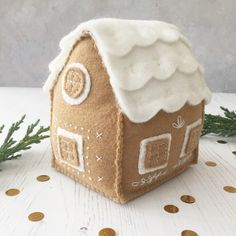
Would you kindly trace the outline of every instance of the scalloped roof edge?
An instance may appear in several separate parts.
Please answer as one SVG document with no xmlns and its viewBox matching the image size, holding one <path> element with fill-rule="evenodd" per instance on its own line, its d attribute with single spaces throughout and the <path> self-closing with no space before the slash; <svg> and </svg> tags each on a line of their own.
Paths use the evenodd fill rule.
<svg viewBox="0 0 236 236">
<path fill-rule="evenodd" d="M 169 111 L 176 110 L 174 104 L 170 110 L 166 104 L 161 107 L 154 100 L 146 101 L 155 104 L 143 116 L 137 113 L 132 106 L 137 104 L 131 104 L 127 95 L 129 92 L 133 94 L 137 91 L 143 90 L 147 94 L 146 84 L 152 79 L 156 79 L 159 87 L 164 82 L 174 78 L 176 73 L 181 72 L 187 77 L 199 71 L 197 79 L 201 80 L 200 87 L 194 90 L 205 91 L 197 94 L 199 94 L 198 100 L 205 100 L 207 104 L 212 96 L 204 81 L 203 76 L 203 68 L 192 55 L 191 44 L 179 31 L 177 27 L 164 22 L 156 21 L 143 21 L 112 19 L 98 19 L 82 23 L 77 28 L 62 39 L 60 43 L 61 52 L 49 65 L 50 74 L 44 86 L 44 90 L 48 91 L 52 90 L 57 80 L 58 76 L 63 69 L 73 47 L 83 36 L 89 33 L 94 40 L 110 78 L 110 82 L 119 104 L 122 110 L 128 117 L 132 121 L 136 123 L 144 122 L 151 118 L 160 110 Z M 187 100 L 185 102 L 196 105 L 196 97 L 194 102 L 190 96 L 186 96 Z M 181 91 L 194 97 L 194 91 Z M 119 63 L 121 69 L 117 69 L 116 64 Z M 153 99 L 158 99 L 154 95 Z M 137 110 L 141 109 L 137 105 Z M 176 93 L 176 99 L 179 99 Z M 128 69 L 122 69 L 127 67 Z"/>
</svg>

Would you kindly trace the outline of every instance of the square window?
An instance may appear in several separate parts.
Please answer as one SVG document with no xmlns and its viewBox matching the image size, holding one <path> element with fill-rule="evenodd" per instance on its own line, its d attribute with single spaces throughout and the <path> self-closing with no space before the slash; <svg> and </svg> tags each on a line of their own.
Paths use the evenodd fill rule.
<svg viewBox="0 0 236 236">
<path fill-rule="evenodd" d="M 83 141 L 82 136 L 65 130 L 61 128 L 57 128 L 58 142 L 58 149 L 60 160 L 61 162 L 66 164 L 80 171 L 84 171 L 84 167 L 83 148 Z"/>
<path fill-rule="evenodd" d="M 75 141 L 72 139 L 66 137 L 60 136 L 59 137 L 59 142 L 61 158 L 65 161 L 69 162 L 70 164 L 75 166 L 79 166 L 79 161 L 77 149 L 77 145 Z"/>
<path fill-rule="evenodd" d="M 189 138 L 186 149 L 186 153 L 187 155 L 192 153 L 197 147 L 199 142 L 199 138 L 201 133 L 201 125 L 200 125 L 196 127 L 191 130 L 190 133 Z"/>
<path fill-rule="evenodd" d="M 199 119 L 193 123 L 187 126 L 186 129 L 184 140 L 181 152 L 180 159 L 181 159 L 186 156 L 191 154 L 197 147 L 199 142 L 199 138 L 201 133 L 202 121 L 201 117 L 200 119 Z"/>
<path fill-rule="evenodd" d="M 144 174 L 165 168 L 168 165 L 169 153 L 171 138 L 171 134 L 162 134 L 162 135 L 151 137 L 144 139 L 140 142 L 140 150 L 138 167 L 139 171 L 139 174 Z"/>
<path fill-rule="evenodd" d="M 162 140 L 157 140 L 147 143 L 146 148 L 145 167 L 146 168 L 150 168 L 157 167 L 157 166 L 165 164 L 167 160 L 168 144 L 168 140 L 166 139 L 160 139 Z"/>
</svg>

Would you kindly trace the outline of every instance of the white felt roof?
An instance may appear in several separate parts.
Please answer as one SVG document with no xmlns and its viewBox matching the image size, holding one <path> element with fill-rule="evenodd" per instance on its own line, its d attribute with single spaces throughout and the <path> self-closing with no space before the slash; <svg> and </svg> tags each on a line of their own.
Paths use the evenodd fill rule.
<svg viewBox="0 0 236 236">
<path fill-rule="evenodd" d="M 61 53 L 49 64 L 50 73 L 49 77 L 44 86 L 44 90 L 51 90 L 56 82 L 58 75 L 64 66 L 71 50 L 76 42 L 84 35 L 89 33 L 93 38 L 101 56 L 110 78 L 110 82 L 117 100 L 122 110 L 132 122 L 139 123 L 147 121 L 153 117 L 161 109 L 167 112 L 174 112 L 180 109 L 187 102 L 192 105 L 197 105 L 203 100 L 209 102 L 211 94 L 205 83 L 203 76 L 203 69 L 193 56 L 191 47 L 189 42 L 179 31 L 175 26 L 163 22 L 155 21 L 144 21 L 113 19 L 96 19 L 80 24 L 77 28 L 62 39 L 60 43 Z"/>
</svg>

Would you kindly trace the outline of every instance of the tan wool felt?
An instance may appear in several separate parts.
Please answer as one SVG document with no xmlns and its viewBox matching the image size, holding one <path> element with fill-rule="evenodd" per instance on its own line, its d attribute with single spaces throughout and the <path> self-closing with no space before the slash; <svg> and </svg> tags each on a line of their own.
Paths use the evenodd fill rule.
<svg viewBox="0 0 236 236">
<path fill-rule="evenodd" d="M 85 185 L 120 203 L 124 203 L 154 188 L 185 170 L 191 164 L 197 162 L 198 154 L 198 147 L 199 135 L 202 124 L 196 128 L 196 132 L 190 132 L 190 136 L 198 137 L 191 141 L 191 146 L 188 142 L 186 148 L 191 151 L 186 160 L 178 166 L 181 150 L 185 136 L 186 126 L 201 118 L 203 119 L 204 102 L 194 106 L 187 104 L 178 111 L 173 113 L 167 113 L 163 111 L 158 112 L 152 119 L 144 123 L 132 123 L 121 111 L 117 103 L 111 86 L 109 81 L 109 77 L 96 47 L 95 43 L 91 37 L 87 36 L 75 44 L 51 94 L 51 131 L 52 153 L 53 158 L 52 165 L 59 171 Z M 79 63 L 84 65 L 88 72 L 91 80 L 91 88 L 87 98 L 79 105 L 70 105 L 63 99 L 62 90 L 63 80 L 68 65 L 74 63 Z M 59 128 L 83 136 L 83 149 L 84 171 L 80 171 L 75 167 L 82 164 L 66 160 L 69 156 L 62 157 L 68 164 L 61 161 L 61 151 L 57 148 L 63 144 L 58 144 L 57 129 Z M 147 153 L 146 151 L 145 166 L 147 169 L 161 165 L 168 161 L 168 165 L 162 169 L 143 174 L 139 174 L 140 143 L 144 139 L 164 134 L 171 134 L 171 140 L 160 139 L 146 145 Z M 180 128 L 176 128 L 172 125 L 180 115 L 184 120 L 184 126 Z M 68 93 L 72 98 L 76 94 L 75 90 L 68 85 Z M 75 146 L 71 143 L 71 152 L 75 154 Z M 83 80 L 79 78 L 78 89 Z M 169 151 L 167 147 L 170 141 L 171 143 Z M 73 79 L 79 77 L 81 76 L 76 74 Z"/>
<path fill-rule="evenodd" d="M 64 74 L 66 70 L 66 65 L 64 68 L 53 91 L 52 100 L 52 120 L 51 131 L 53 154 L 55 156 L 54 163 L 61 170 L 65 172 L 68 176 L 73 177 L 86 185 L 95 187 L 115 199 L 116 195 L 114 186 L 116 169 L 115 162 L 117 145 L 116 141 L 117 129 L 117 117 L 118 111 L 114 95 L 109 82 L 107 73 L 103 65 L 94 43 L 92 39 L 87 37 L 77 43 L 70 55 L 67 65 L 74 63 L 80 63 L 84 65 L 88 71 L 91 79 L 91 89 L 87 98 L 80 105 L 72 106 L 63 99 L 61 88 Z M 59 162 L 59 152 L 57 144 L 57 127 L 62 128 L 70 132 L 78 134 L 83 136 L 83 151 L 85 168 L 84 172 L 75 171 L 78 173 L 73 172 L 71 168 Z M 97 139 L 97 134 L 102 133 L 101 137 Z M 98 162 L 97 158 L 101 158 Z"/>
<path fill-rule="evenodd" d="M 203 117 L 203 110 L 204 104 L 202 103 L 196 106 L 191 106 L 187 104 L 177 112 L 173 113 L 166 113 L 162 111 L 159 113 L 149 121 L 141 124 L 137 124 L 130 122 L 128 118 L 124 115 L 124 135 L 123 139 L 124 145 L 123 153 L 122 174 L 123 191 L 126 199 L 131 199 L 144 193 L 154 188 L 169 179 L 184 171 L 189 165 L 197 162 L 198 154 L 198 143 L 196 143 L 195 149 L 186 162 L 179 167 L 175 167 L 176 163 L 178 163 L 185 134 L 185 129 L 186 125 L 190 124 Z M 171 132 L 172 137 L 171 142 L 171 149 L 170 149 L 168 165 L 165 169 L 141 175 L 138 172 L 138 159 L 141 139 L 142 140 L 147 137 L 151 137 L 155 135 L 159 135 Z M 185 125 L 181 129 L 177 129 L 172 126 L 172 124 L 178 116 L 184 117 Z M 139 183 L 137 187 L 132 187 L 132 183 Z M 161 174 L 155 182 L 155 175 Z M 143 184 L 145 179 L 148 184 Z M 202 125 L 197 128 L 201 129 Z"/>
</svg>

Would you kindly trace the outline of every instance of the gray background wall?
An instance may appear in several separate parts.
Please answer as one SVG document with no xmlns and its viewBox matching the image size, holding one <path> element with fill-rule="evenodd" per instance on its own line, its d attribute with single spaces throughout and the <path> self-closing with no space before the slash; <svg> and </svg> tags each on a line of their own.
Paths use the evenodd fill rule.
<svg viewBox="0 0 236 236">
<path fill-rule="evenodd" d="M 205 67 L 206 73 L 206 79 L 209 86 L 213 91 L 232 92 L 236 92 L 236 0 L 119 0 L 52 0 L 48 1 L 44 0 L 0 0 L 0 86 L 16 86 L 41 87 L 46 78 L 48 73 L 47 65 L 59 52 L 58 45 L 60 38 L 75 28 L 81 22 L 92 18 L 103 17 L 115 17 L 135 19 L 154 19 L 161 20 L 176 24 L 188 37 L 193 43 L 196 56 Z"/>
</svg>

